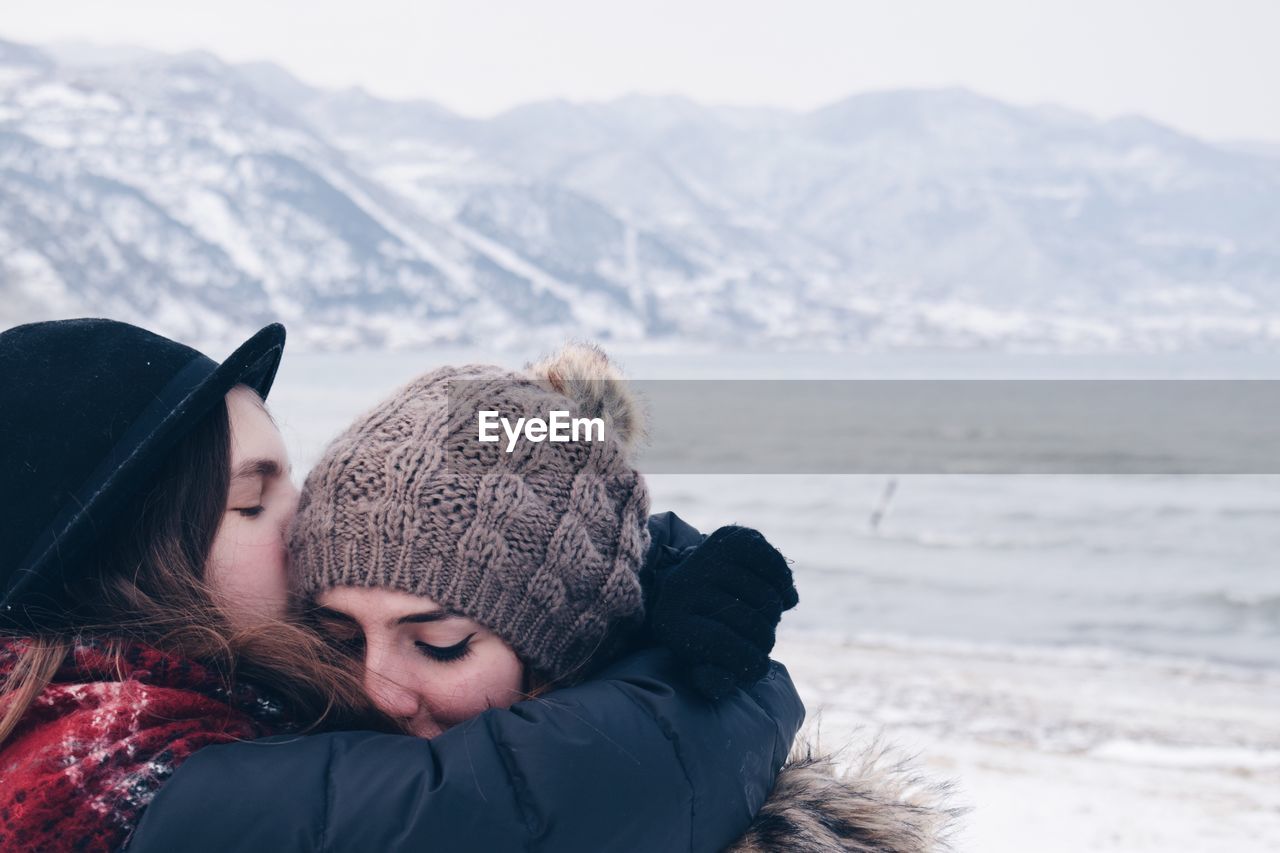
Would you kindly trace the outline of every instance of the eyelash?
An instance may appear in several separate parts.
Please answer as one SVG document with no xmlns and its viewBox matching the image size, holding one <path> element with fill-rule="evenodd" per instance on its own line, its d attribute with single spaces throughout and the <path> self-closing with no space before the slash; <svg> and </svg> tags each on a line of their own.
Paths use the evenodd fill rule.
<svg viewBox="0 0 1280 853">
<path fill-rule="evenodd" d="M 438 647 L 419 641 L 414 644 L 423 655 L 433 660 L 444 663 L 455 662 L 464 658 L 470 651 L 470 641 L 476 635 L 472 633 L 456 644 L 446 647 Z"/>
<path fill-rule="evenodd" d="M 238 508 L 234 510 L 244 518 L 254 518 L 261 514 L 264 511 L 265 507 L 259 504 L 258 506 L 246 508 Z"/>
</svg>

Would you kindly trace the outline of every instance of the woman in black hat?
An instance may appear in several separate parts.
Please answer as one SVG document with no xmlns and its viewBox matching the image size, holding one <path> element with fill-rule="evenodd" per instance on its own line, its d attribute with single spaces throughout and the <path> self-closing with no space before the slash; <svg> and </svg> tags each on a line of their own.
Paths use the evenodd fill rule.
<svg viewBox="0 0 1280 853">
<path fill-rule="evenodd" d="M 284 617 L 283 537 L 296 499 L 282 442 L 263 407 L 285 342 L 282 326 L 267 326 L 220 364 L 183 345 L 126 324 L 104 320 L 74 320 L 26 325 L 0 333 L 0 821 L 2 849 L 225 849 L 228 838 L 250 849 L 402 849 L 427 847 L 442 837 L 467 839 L 469 849 L 645 849 L 645 825 L 683 821 L 711 849 L 737 836 L 763 801 L 804 712 L 785 674 L 733 692 L 715 706 L 684 689 L 661 652 L 639 653 L 586 685 L 481 717 L 484 723 L 431 740 L 371 732 L 388 724 L 366 705 L 359 683 L 312 633 Z M 716 747 L 730 725 L 737 741 L 758 746 L 730 755 Z M 257 780 L 250 798 L 236 780 Z M 685 635 L 685 657 L 700 645 Z"/>
</svg>

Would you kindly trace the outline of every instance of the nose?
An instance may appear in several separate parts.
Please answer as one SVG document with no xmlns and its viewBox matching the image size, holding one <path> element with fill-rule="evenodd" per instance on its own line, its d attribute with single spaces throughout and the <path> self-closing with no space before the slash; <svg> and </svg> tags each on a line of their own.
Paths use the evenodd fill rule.
<svg viewBox="0 0 1280 853">
<path fill-rule="evenodd" d="M 289 530 L 296 515 L 301 492 L 291 478 L 287 476 L 283 480 L 280 497 L 281 510 L 279 514 L 282 536 L 287 540 Z"/>
<path fill-rule="evenodd" d="M 417 716 L 421 710 L 421 704 L 415 691 L 405 685 L 404 680 L 394 665 L 392 655 L 370 646 L 366 654 L 364 678 L 364 686 L 367 694 L 379 710 L 396 719 L 411 720 Z"/>
</svg>

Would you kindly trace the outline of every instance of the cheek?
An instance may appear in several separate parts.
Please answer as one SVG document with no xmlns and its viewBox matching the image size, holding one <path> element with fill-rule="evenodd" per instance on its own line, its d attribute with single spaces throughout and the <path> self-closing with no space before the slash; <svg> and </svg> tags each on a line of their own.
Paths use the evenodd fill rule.
<svg viewBox="0 0 1280 853">
<path fill-rule="evenodd" d="M 472 659 L 449 667 L 440 664 L 430 668 L 434 671 L 424 679 L 423 697 L 433 716 L 444 726 L 453 725 L 475 716 L 491 707 L 505 708 L 522 699 L 523 667 L 514 655 L 504 649 L 505 653 L 475 654 Z"/>
<path fill-rule="evenodd" d="M 228 517 L 216 536 L 207 569 L 209 581 L 228 607 L 233 618 L 257 614 L 276 616 L 283 614 L 287 597 L 287 572 L 283 533 L 279 526 L 261 521 Z"/>
</svg>

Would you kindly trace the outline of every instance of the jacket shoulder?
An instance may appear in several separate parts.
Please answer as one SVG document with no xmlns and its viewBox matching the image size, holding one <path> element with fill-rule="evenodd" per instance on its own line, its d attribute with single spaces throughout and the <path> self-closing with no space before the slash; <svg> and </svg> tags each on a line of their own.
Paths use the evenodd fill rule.
<svg viewBox="0 0 1280 853">
<path fill-rule="evenodd" d="M 489 711 L 429 741 L 405 736 L 350 732 L 209 747 L 184 764 L 147 809 L 130 850 L 219 850 L 240 846 L 277 850 L 460 849 L 618 850 L 719 849 L 743 832 L 763 801 L 804 713 L 787 675 L 780 668 L 751 691 L 740 691 L 718 706 L 674 686 L 670 663 L 663 654 L 650 651 L 613 666 L 596 680 L 509 708 Z"/>
</svg>

